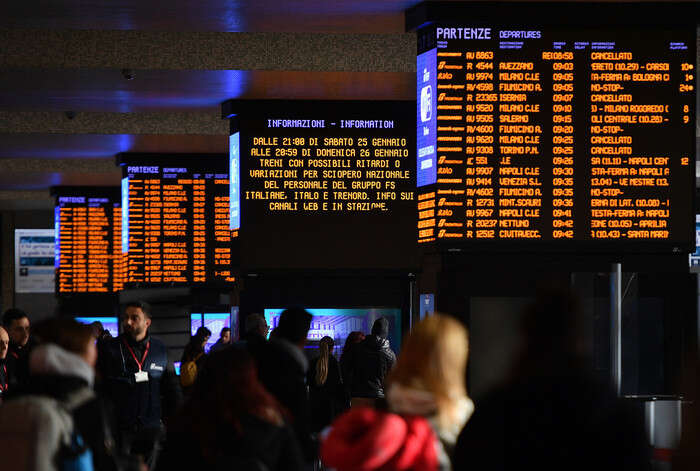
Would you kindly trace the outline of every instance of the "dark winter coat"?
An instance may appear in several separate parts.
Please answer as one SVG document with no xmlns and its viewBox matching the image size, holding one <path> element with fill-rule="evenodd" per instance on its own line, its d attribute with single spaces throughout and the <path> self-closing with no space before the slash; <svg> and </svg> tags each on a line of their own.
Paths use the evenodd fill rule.
<svg viewBox="0 0 700 471">
<path fill-rule="evenodd" d="M 344 372 L 347 377 L 343 379 L 348 385 L 352 397 L 379 398 L 384 398 L 384 382 L 387 375 L 396 362 L 396 355 L 390 348 L 388 340 L 374 335 L 369 335 L 360 343 L 352 347 L 348 355 Z"/>
<path fill-rule="evenodd" d="M 247 343 L 247 347 L 256 362 L 260 380 L 268 391 L 284 406 L 291 416 L 291 424 L 295 432 L 305 458 L 310 461 L 316 457 L 317 451 L 317 445 L 311 437 L 309 402 L 307 393 L 306 376 L 308 369 L 308 361 L 300 349 L 295 345 L 283 339 L 275 339 L 268 341 L 254 341 L 250 338 Z"/>
<path fill-rule="evenodd" d="M 223 470 L 258 471 L 301 471 L 305 469 L 300 448 L 290 427 L 274 425 L 253 416 L 247 416 L 241 419 L 242 432 L 238 433 L 232 426 L 222 426 L 217 432 L 217 442 L 212 446 L 218 453 L 212 464 L 206 462 L 196 436 L 186 431 L 169 432 L 164 448 L 158 460 L 155 471 L 169 471 L 179 469 L 204 469 L 212 471 Z"/>
<path fill-rule="evenodd" d="M 116 338 L 105 341 L 100 347 L 98 369 L 101 376 L 100 391 L 114 403 L 120 430 L 135 432 L 144 429 L 160 428 L 163 415 L 174 412 L 181 401 L 181 392 L 172 368 L 168 363 L 166 348 L 162 341 L 148 336 L 141 342 L 135 343 L 124 334 Z M 135 373 L 140 369 L 125 344 L 128 341 L 135 355 L 140 361 L 147 345 L 150 341 L 148 353 L 143 364 L 143 371 L 148 372 L 149 382 L 135 382 Z"/>
<path fill-rule="evenodd" d="M 328 372 L 326 380 L 322 385 L 317 385 L 316 380 L 319 358 L 315 358 L 311 363 L 307 377 L 307 382 L 309 386 L 309 397 L 311 416 L 311 427 L 312 431 L 316 432 L 320 431 L 331 423 L 336 416 L 346 409 L 346 405 L 349 401 L 342 383 L 338 361 L 330 354 L 328 365 Z"/>
</svg>

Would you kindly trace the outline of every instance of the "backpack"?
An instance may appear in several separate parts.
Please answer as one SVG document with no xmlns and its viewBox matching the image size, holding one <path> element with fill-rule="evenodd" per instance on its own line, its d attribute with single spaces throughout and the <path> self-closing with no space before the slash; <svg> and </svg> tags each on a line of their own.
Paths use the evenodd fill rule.
<svg viewBox="0 0 700 471">
<path fill-rule="evenodd" d="M 180 382 L 183 387 L 188 387 L 194 384 L 197 376 L 197 365 L 196 361 L 204 354 L 200 353 L 193 359 L 182 363 L 180 371 Z"/>
<path fill-rule="evenodd" d="M 94 397 L 94 393 L 87 387 L 76 392 L 65 402 L 47 396 L 29 395 L 5 402 L 0 409 L 0 452 L 4 468 L 21 471 L 93 471 L 92 452 L 85 445 L 82 436 L 74 426 L 72 411 Z"/>
</svg>

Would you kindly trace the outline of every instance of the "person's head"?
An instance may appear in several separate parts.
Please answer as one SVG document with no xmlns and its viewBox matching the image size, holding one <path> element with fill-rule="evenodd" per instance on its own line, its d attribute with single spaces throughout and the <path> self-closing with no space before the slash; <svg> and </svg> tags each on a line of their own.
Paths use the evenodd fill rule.
<svg viewBox="0 0 700 471">
<path fill-rule="evenodd" d="M 319 343 L 319 358 L 317 364 L 315 381 L 318 386 L 325 384 L 327 378 L 328 372 L 329 357 L 331 356 L 335 342 L 330 336 L 324 336 Z"/>
<path fill-rule="evenodd" d="M 258 313 L 251 313 L 246 317 L 245 322 L 245 332 L 247 338 L 252 335 L 256 335 L 266 337 L 269 331 L 269 327 L 263 315 Z"/>
<path fill-rule="evenodd" d="M 0 360 L 5 359 L 8 351 L 9 345 L 9 336 L 6 330 L 2 327 L 0 327 Z"/>
<path fill-rule="evenodd" d="M 221 330 L 220 335 L 220 339 L 222 343 L 227 344 L 231 342 L 231 330 L 229 327 L 225 327 Z"/>
<path fill-rule="evenodd" d="M 105 330 L 103 324 L 99 321 L 95 321 L 90 324 L 94 338 L 100 338 L 103 334 Z"/>
<path fill-rule="evenodd" d="M 211 336 L 211 331 L 206 327 L 202 327 L 204 326 L 198 328 L 195 334 L 192 338 L 192 343 L 199 348 L 203 350 L 206 344 Z"/>
<path fill-rule="evenodd" d="M 26 345 L 29 339 L 30 331 L 30 322 L 26 313 L 20 309 L 12 308 L 5 311 L 3 318 L 3 325 L 9 336 L 11 343 L 18 346 L 23 347 Z"/>
<path fill-rule="evenodd" d="M 381 317 L 376 319 L 372 327 L 371 334 L 379 338 L 384 339 L 388 338 L 389 328 L 389 321 L 385 317 Z"/>
<path fill-rule="evenodd" d="M 312 316 L 309 312 L 302 308 L 293 307 L 283 310 L 280 316 L 278 325 L 276 329 L 278 337 L 286 340 L 299 346 L 303 346 L 306 340 L 310 327 Z"/>
<path fill-rule="evenodd" d="M 345 341 L 343 349 L 341 356 L 345 354 L 352 346 L 363 341 L 365 337 L 364 333 L 360 331 L 352 331 L 348 336 Z"/>
<path fill-rule="evenodd" d="M 238 348 L 229 348 L 212 353 L 198 371 L 197 379 L 190 395 L 174 425 L 175 430 L 183 430 L 193 434 L 199 441 L 199 447 L 206 461 L 211 462 L 216 458 L 217 431 L 232 426 L 240 433 L 241 429 L 240 419 L 247 415 L 253 415 L 265 421 L 278 425 L 282 424 L 282 409 L 277 402 L 265 389 L 259 380 L 254 360 L 246 349 Z"/>
<path fill-rule="evenodd" d="M 150 305 L 141 301 L 137 301 L 126 304 L 124 312 L 123 331 L 135 341 L 141 341 L 147 336 L 148 330 L 152 322 Z"/>
<path fill-rule="evenodd" d="M 69 352 L 77 355 L 83 358 L 91 367 L 95 366 L 97 359 L 97 349 L 95 343 L 95 338 L 91 326 L 82 324 L 70 318 L 62 317 L 56 317 L 43 320 L 34 326 L 34 334 L 40 344 L 54 344 Z"/>
<path fill-rule="evenodd" d="M 468 333 L 463 324 L 454 318 L 443 314 L 436 314 L 424 319 L 413 328 L 404 342 L 395 367 L 389 375 L 388 382 L 390 386 L 397 384 L 409 388 L 427 392 L 433 396 L 437 409 L 438 418 L 442 425 L 452 422 L 457 411 L 455 407 L 456 400 L 466 396 L 466 369 L 468 354 Z"/>
</svg>

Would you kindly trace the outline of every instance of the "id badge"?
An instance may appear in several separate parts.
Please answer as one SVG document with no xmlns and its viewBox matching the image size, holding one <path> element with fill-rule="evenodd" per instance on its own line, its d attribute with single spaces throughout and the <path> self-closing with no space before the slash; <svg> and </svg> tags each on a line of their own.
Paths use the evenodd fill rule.
<svg viewBox="0 0 700 471">
<path fill-rule="evenodd" d="M 135 382 L 138 383 L 143 382 L 147 382 L 149 381 L 148 374 L 146 371 L 139 371 L 135 373 Z"/>
</svg>

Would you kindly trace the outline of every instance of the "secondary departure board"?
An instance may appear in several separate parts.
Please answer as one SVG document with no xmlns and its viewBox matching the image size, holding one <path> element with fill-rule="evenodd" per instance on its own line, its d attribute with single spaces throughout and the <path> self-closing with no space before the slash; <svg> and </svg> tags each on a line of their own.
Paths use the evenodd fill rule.
<svg viewBox="0 0 700 471">
<path fill-rule="evenodd" d="M 118 188 L 100 187 L 54 187 L 52 191 L 56 197 L 55 214 L 55 243 L 56 291 L 59 295 L 111 293 L 122 289 L 124 282 L 124 262 L 121 251 L 121 200 Z"/>
<path fill-rule="evenodd" d="M 419 54 L 417 60 L 417 116 L 418 242 L 437 242 L 456 247 L 557 247 L 567 251 L 580 249 L 628 251 L 643 250 L 680 251 L 692 248 L 695 159 L 696 73 L 696 28 L 570 27 L 553 28 L 467 22 L 434 24 L 419 31 Z"/>
<path fill-rule="evenodd" d="M 226 155 L 182 155 L 121 154 L 117 159 L 123 170 L 122 191 L 122 250 L 127 256 L 127 282 L 135 286 L 158 285 L 227 284 L 236 281 L 232 269 L 232 239 L 237 234 L 229 229 L 229 186 L 228 159 Z"/>
<path fill-rule="evenodd" d="M 232 187 L 231 221 L 234 229 L 240 227 L 242 262 L 244 266 L 258 268 L 288 267 L 293 268 L 394 268 L 411 266 L 416 246 L 413 230 L 415 223 L 415 128 L 413 120 L 414 102 L 385 102 L 235 101 L 230 103 L 235 112 L 230 140 Z"/>
</svg>

